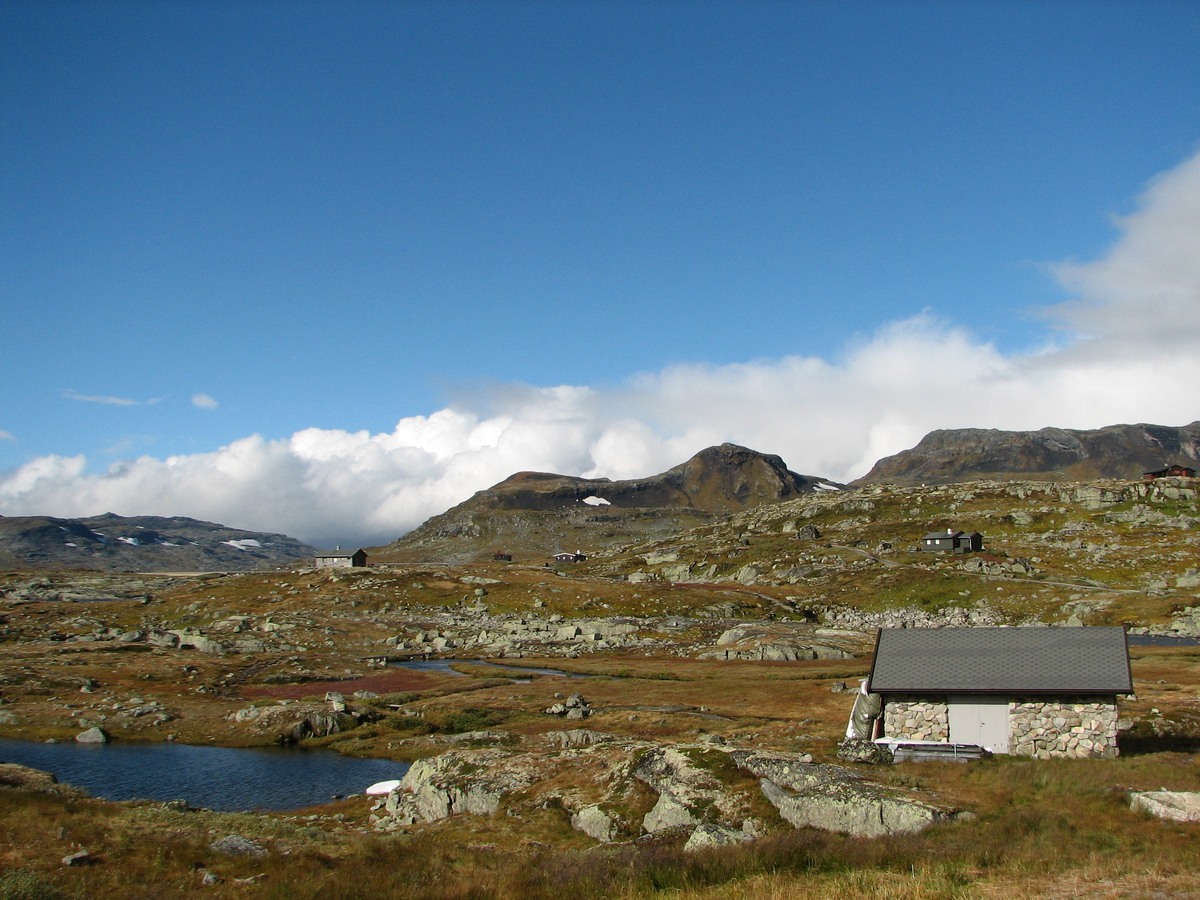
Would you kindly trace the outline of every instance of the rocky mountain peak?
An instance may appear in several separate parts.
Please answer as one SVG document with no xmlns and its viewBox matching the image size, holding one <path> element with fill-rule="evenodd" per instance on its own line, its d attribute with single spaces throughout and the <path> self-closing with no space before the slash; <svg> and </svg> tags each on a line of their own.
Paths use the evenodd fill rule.
<svg viewBox="0 0 1200 900">
<path fill-rule="evenodd" d="M 449 559 L 482 557 L 497 547 L 546 555 L 563 548 L 595 547 L 693 527 L 711 519 L 823 489 L 836 489 L 841 486 L 827 480 L 791 472 L 779 456 L 728 443 L 702 450 L 687 461 L 659 474 L 637 479 L 588 478 L 524 471 L 513 475 L 442 514 L 432 518 L 389 548 L 401 555 L 417 549 L 423 556 L 440 554 Z"/>
<path fill-rule="evenodd" d="M 666 481 L 676 485 L 689 500 L 689 505 L 716 512 L 732 512 L 766 503 L 779 502 L 813 490 L 820 480 L 804 477 L 788 470 L 781 457 L 762 453 L 736 444 L 725 443 L 701 451 L 684 463 L 669 470 L 661 476 Z"/>
</svg>

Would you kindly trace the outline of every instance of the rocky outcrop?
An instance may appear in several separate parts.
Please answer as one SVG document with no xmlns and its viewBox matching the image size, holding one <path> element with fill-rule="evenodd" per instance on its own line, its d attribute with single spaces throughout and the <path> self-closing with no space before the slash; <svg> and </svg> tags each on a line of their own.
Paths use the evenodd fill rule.
<svg viewBox="0 0 1200 900">
<path fill-rule="evenodd" d="M 490 614 L 483 610 L 470 610 L 463 612 L 438 611 L 429 616 L 438 626 L 418 629 L 406 635 L 396 635 L 383 641 L 388 657 L 402 653 L 428 655 L 455 652 L 484 654 L 502 658 L 526 654 L 573 656 L 610 650 L 655 646 L 660 640 L 640 633 L 657 629 L 662 623 L 653 620 L 630 617 L 565 619 L 559 614 L 538 615 Z"/>
<path fill-rule="evenodd" d="M 915 607 L 901 607 L 875 612 L 864 611 L 846 607 L 827 608 L 821 611 L 821 622 L 834 628 L 862 632 L 871 632 L 879 628 L 910 628 L 992 626 L 1012 623 L 981 602 L 972 608 L 952 606 L 933 611 Z"/>
<path fill-rule="evenodd" d="M 870 782 L 845 767 L 813 764 L 808 754 L 764 752 L 724 747 L 719 744 L 671 745 L 615 738 L 604 740 L 578 736 L 567 741 L 543 739 L 539 746 L 456 749 L 414 763 L 396 788 L 376 804 L 373 820 L 379 831 L 435 821 L 457 814 L 492 815 L 505 808 L 513 815 L 523 806 L 542 809 L 550 802 L 567 810 L 572 826 L 600 843 L 685 829 L 690 850 L 753 839 L 778 826 L 748 816 L 756 801 L 744 775 L 778 810 L 781 823 L 867 836 L 915 831 L 949 816 L 948 812 L 926 800 Z M 648 810 L 636 785 L 638 781 L 653 791 L 654 799 Z"/>
<path fill-rule="evenodd" d="M 832 640 L 815 641 L 810 629 L 783 624 L 747 623 L 738 625 L 723 632 L 717 640 L 717 648 L 700 653 L 700 658 L 781 661 L 824 659 L 853 659 L 854 653 Z"/>
<path fill-rule="evenodd" d="M 678 826 L 694 826 L 706 819 L 716 818 L 727 822 L 734 820 L 745 810 L 745 804 L 736 795 L 728 793 L 719 779 L 708 769 L 696 763 L 689 754 L 689 750 L 673 747 L 656 747 L 641 755 L 633 774 L 637 779 L 649 785 L 659 795 L 656 804 L 643 818 L 642 828 L 645 832 L 651 833 Z M 691 750 L 698 755 L 705 753 L 722 753 L 715 750 Z"/>
<path fill-rule="evenodd" d="M 966 572 L 997 577 L 1011 576 L 1030 577 L 1036 575 L 1036 570 L 1028 560 L 1021 558 L 1013 559 L 987 558 L 980 556 L 975 556 L 959 565 L 961 569 Z"/>
<path fill-rule="evenodd" d="M 232 721 L 245 725 L 259 735 L 272 735 L 277 742 L 287 744 L 300 742 L 310 737 L 322 737 L 347 731 L 357 727 L 373 715 L 365 710 L 353 711 L 346 708 L 344 702 L 332 702 L 325 706 L 308 703 L 288 703 L 278 705 L 244 708 L 228 716 Z"/>
</svg>

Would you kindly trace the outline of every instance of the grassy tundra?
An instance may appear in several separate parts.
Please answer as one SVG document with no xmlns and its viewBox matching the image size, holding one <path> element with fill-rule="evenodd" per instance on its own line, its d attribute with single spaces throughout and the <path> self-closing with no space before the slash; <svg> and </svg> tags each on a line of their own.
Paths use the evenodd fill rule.
<svg viewBox="0 0 1200 900">
<path fill-rule="evenodd" d="M 582 727 L 634 739 L 808 753 L 818 762 L 832 762 L 849 713 L 851 690 L 870 668 L 870 628 L 819 637 L 847 652 L 847 658 L 780 662 L 706 659 L 723 630 L 744 621 L 815 637 L 831 609 L 866 615 L 888 610 L 988 609 L 1003 620 L 1166 627 L 1200 604 L 1192 580 L 1200 553 L 1196 503 L 1146 511 L 1127 504 L 1097 511 L 1047 489 L 983 486 L 888 490 L 783 503 L 646 545 L 613 547 L 562 573 L 534 564 L 475 563 L 453 568 L 403 559 L 359 572 L 302 571 L 201 577 L 104 576 L 138 584 L 104 603 L 64 603 L 41 597 L 71 583 L 103 593 L 102 578 L 82 573 L 11 572 L 0 576 L 0 737 L 68 740 L 86 723 L 101 725 L 118 740 L 255 746 L 279 738 L 234 717 L 246 708 L 323 703 L 326 692 L 363 692 L 363 724 L 304 742 L 344 753 L 407 760 L 440 753 L 454 735 L 488 728 L 525 747 L 566 724 L 544 712 L 566 690 L 582 690 L 594 712 Z M 920 792 L 970 814 L 911 835 L 861 839 L 787 825 L 763 802 L 764 835 L 750 844 L 685 853 L 677 831 L 601 845 L 570 826 L 568 811 L 548 793 L 506 796 L 495 816 L 460 815 L 381 833 L 371 823 L 373 800 L 360 796 L 289 814 L 222 814 L 146 802 L 108 803 L 0 766 L 0 898 L 206 895 L 214 897 L 1073 897 L 1200 896 L 1198 826 L 1160 821 L 1129 809 L 1130 790 L 1200 790 L 1200 647 L 1134 647 L 1131 654 L 1136 695 L 1122 701 L 1121 757 L 1111 760 L 991 759 L 969 764 L 917 763 L 858 769 L 874 781 Z M 539 677 L 520 683 L 463 658 L 457 676 L 380 666 L 381 657 L 414 654 L 418 634 L 472 635 L 507 617 L 568 623 L 601 618 L 636 622 L 638 643 L 596 651 L 583 640 L 548 642 L 515 662 L 588 673 L 586 682 Z M 957 525 L 985 531 L 989 564 L 1025 563 L 1000 576 L 972 570 L 963 559 L 912 553 L 907 547 L 925 531 Z M 229 833 L 257 841 L 270 851 L 262 858 L 225 855 L 209 846 Z M 706 583 L 670 583 L 648 559 L 710 573 Z M 169 630 L 191 636 L 180 646 L 157 646 L 144 636 Z M 820 541 L 797 540 L 796 523 L 819 525 Z M 129 716 L 134 701 L 158 704 L 160 716 Z M 62 859 L 85 847 L 88 863 L 66 867 Z M 643 812 L 651 798 L 634 795 L 630 809 Z"/>
</svg>

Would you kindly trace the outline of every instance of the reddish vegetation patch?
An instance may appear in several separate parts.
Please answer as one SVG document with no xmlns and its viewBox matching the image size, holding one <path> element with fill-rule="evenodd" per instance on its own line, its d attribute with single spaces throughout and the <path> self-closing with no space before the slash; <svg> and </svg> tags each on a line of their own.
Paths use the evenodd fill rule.
<svg viewBox="0 0 1200 900">
<path fill-rule="evenodd" d="M 328 692 L 337 692 L 349 695 L 357 691 L 370 691 L 379 694 L 422 691 L 438 685 L 448 677 L 424 672 L 397 669 L 382 674 L 341 681 L 313 682 L 291 685 L 272 685 L 246 686 L 241 693 L 249 697 L 267 697 L 275 699 L 299 699 L 309 696 L 321 696 Z"/>
</svg>

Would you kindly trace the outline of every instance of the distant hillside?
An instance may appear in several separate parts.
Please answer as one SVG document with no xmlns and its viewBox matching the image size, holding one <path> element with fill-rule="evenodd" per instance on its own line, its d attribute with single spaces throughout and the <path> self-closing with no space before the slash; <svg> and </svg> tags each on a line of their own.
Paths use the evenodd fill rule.
<svg viewBox="0 0 1200 900">
<path fill-rule="evenodd" d="M 11 568 L 90 569 L 109 572 L 132 571 L 155 572 L 178 571 L 247 571 L 284 565 L 293 560 L 314 555 L 315 549 L 285 535 L 251 532 L 184 517 L 122 517 L 110 513 L 95 517 L 72 519 L 45 517 L 0 517 L 0 565 Z"/>
<path fill-rule="evenodd" d="M 1048 427 L 1037 431 L 1005 431 L 990 429 L 937 430 L 925 436 L 914 448 L 880 460 L 856 485 L 878 483 L 911 484 L 929 483 L 933 484 L 982 479 L 1011 480 L 1090 480 L 1098 478 L 1138 479 L 1145 472 L 1174 463 L 1200 469 L 1200 420 L 1179 428 L 1146 424 L 1109 426 L 1094 430 L 1072 430 Z"/>
<path fill-rule="evenodd" d="M 477 559 L 502 551 L 537 562 L 563 550 L 583 552 L 663 536 L 761 505 L 781 502 L 820 490 L 839 490 L 842 486 L 831 481 L 789 471 L 781 458 L 728 443 L 701 451 L 689 460 L 661 474 L 634 480 L 589 479 L 544 473 L 520 472 L 429 521 L 390 546 L 372 554 L 372 561 L 437 559 L 449 562 Z"/>
</svg>

